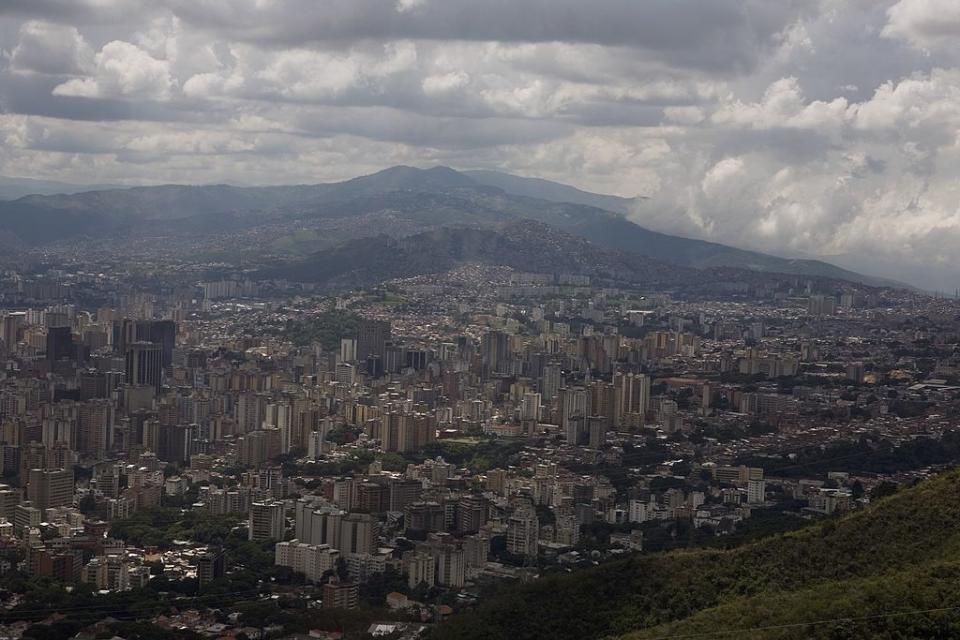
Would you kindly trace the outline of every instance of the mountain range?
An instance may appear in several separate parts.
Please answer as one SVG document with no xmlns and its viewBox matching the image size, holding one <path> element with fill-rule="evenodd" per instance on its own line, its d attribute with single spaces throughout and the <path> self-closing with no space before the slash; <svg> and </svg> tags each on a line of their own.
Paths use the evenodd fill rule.
<svg viewBox="0 0 960 640">
<path fill-rule="evenodd" d="M 399 166 L 338 183 L 268 187 L 204 186 L 169 185 L 30 196 L 0 202 L 0 245 L 10 250 L 27 249 L 57 242 L 143 235 L 167 237 L 171 246 L 176 246 L 178 236 L 188 235 L 193 243 L 206 236 L 214 244 L 233 234 L 258 237 L 257 242 L 242 244 L 295 263 L 318 258 L 315 254 L 364 238 L 385 234 L 397 239 L 447 227 L 474 227 L 498 231 L 520 220 L 533 220 L 610 250 L 634 254 L 673 265 L 697 269 L 721 267 L 843 280 L 874 286 L 904 286 L 894 282 L 861 274 L 818 260 L 794 260 L 703 241 L 655 232 L 633 223 L 628 217 L 638 200 L 590 193 L 557 183 L 488 171 L 459 172 L 443 166 L 427 169 Z"/>
</svg>

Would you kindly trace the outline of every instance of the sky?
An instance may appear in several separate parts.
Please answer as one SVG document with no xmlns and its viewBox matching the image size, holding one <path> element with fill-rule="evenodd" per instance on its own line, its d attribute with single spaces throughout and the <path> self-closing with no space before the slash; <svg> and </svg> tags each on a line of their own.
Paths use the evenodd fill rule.
<svg viewBox="0 0 960 640">
<path fill-rule="evenodd" d="M 960 45 L 960 2 L 953 0 L 347 0 L 0 0 L 0 175 L 103 184 L 207 183 L 258 184 L 316 183 L 345 179 L 397 164 L 494 169 L 555 180 L 597 192 L 644 197 L 633 218 L 649 228 L 787 256 L 827 257 L 838 264 L 951 292 L 960 285 Z"/>
</svg>

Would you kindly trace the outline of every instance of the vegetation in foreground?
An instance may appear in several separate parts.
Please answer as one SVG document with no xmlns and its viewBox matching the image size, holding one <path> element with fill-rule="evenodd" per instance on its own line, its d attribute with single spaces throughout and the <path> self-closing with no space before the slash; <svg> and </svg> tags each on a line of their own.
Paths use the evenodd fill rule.
<svg viewBox="0 0 960 640">
<path fill-rule="evenodd" d="M 476 609 L 454 617 L 434 630 L 430 640 L 451 640 L 626 637 L 636 640 L 703 634 L 766 638 L 877 638 L 958 637 L 960 627 L 960 471 L 951 471 L 881 500 L 862 511 L 729 550 L 701 550 L 637 556 L 571 574 L 543 578 L 532 583 L 508 588 Z"/>
</svg>

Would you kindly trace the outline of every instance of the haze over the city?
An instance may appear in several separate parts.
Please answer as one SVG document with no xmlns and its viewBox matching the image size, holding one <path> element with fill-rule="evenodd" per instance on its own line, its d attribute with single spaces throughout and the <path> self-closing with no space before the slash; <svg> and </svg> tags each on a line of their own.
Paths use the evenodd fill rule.
<svg viewBox="0 0 960 640">
<path fill-rule="evenodd" d="M 791 257 L 823 257 L 848 268 L 953 293 L 960 279 L 953 263 L 960 234 L 956 173 L 959 165 L 960 75 L 956 38 L 960 33 L 960 6 L 950 0 L 827 0 L 804 2 L 642 0 L 466 2 L 461 0 L 337 0 L 320 4 L 307 0 L 6 0 L 0 8 L 0 175 L 94 185 L 230 183 L 240 185 L 312 183 L 340 180 L 398 164 L 496 170 L 554 180 L 601 193 L 645 197 L 631 216 L 648 228 Z"/>
</svg>

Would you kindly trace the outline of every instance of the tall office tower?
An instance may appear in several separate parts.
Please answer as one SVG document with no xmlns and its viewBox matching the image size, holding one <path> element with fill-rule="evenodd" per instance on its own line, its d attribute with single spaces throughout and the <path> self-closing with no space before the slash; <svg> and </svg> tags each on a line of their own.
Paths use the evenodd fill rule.
<svg viewBox="0 0 960 640">
<path fill-rule="evenodd" d="M 377 355 L 370 355 L 365 358 L 366 364 L 366 371 L 369 376 L 373 378 L 378 378 L 384 375 L 384 370 L 383 359 Z"/>
<path fill-rule="evenodd" d="M 359 359 L 364 360 L 371 356 L 376 356 L 380 357 L 382 363 L 385 359 L 386 351 L 386 343 L 391 339 L 391 326 L 389 321 L 371 320 L 365 320 L 360 321 L 357 344 L 357 351 L 356 355 Z"/>
<path fill-rule="evenodd" d="M 255 502 L 251 505 L 248 524 L 248 539 L 253 541 L 282 540 L 284 536 L 284 502 L 265 501 L 263 502 Z"/>
<path fill-rule="evenodd" d="M 82 403 L 79 408 L 78 417 L 77 449 L 80 453 L 94 456 L 98 458 L 102 458 L 112 445 L 114 415 L 112 403 L 107 400 L 93 400 Z"/>
<path fill-rule="evenodd" d="M 352 363 L 357 360 L 357 340 L 354 338 L 342 338 L 340 342 L 340 362 Z"/>
<path fill-rule="evenodd" d="M 383 367 L 386 373 L 400 373 L 405 365 L 405 352 L 403 348 L 389 342 L 385 347 Z"/>
<path fill-rule="evenodd" d="M 64 359 L 72 359 L 76 357 L 76 349 L 74 345 L 72 331 L 69 326 L 60 326 L 48 328 L 46 339 L 46 357 L 47 361 L 52 363 Z"/>
<path fill-rule="evenodd" d="M 540 385 L 540 392 L 544 401 L 549 402 L 557 395 L 562 384 L 561 365 L 556 362 L 550 362 L 544 366 L 543 373 Z"/>
<path fill-rule="evenodd" d="M 579 434 L 583 432 L 585 418 L 587 413 L 587 393 L 582 387 L 560 388 L 561 404 L 561 426 L 569 445 L 577 445 L 580 439 Z"/>
<path fill-rule="evenodd" d="M 162 355 L 161 346 L 152 342 L 141 341 L 130 344 L 126 351 L 126 377 L 127 383 L 136 386 L 151 386 L 159 392 L 161 383 L 162 367 Z"/>
<path fill-rule="evenodd" d="M 196 425 L 162 425 L 159 430 L 159 444 L 156 452 L 162 460 L 179 463 L 185 463 L 189 461 L 191 450 L 191 444 L 198 429 Z"/>
<path fill-rule="evenodd" d="M 114 343 L 121 353 L 125 353 L 136 342 L 150 342 L 159 346 L 161 354 L 161 366 L 167 369 L 171 365 L 173 352 L 176 343 L 177 325 L 173 320 L 135 320 L 127 318 L 114 324 Z"/>
<path fill-rule="evenodd" d="M 152 342 L 160 346 L 161 356 L 161 363 L 164 368 L 169 368 L 172 363 L 172 357 L 173 351 L 176 345 L 177 325 L 173 320 L 153 320 L 147 322 L 147 336 L 145 340 Z"/>
<path fill-rule="evenodd" d="M 146 336 L 138 338 L 137 322 L 132 319 L 126 318 L 113 323 L 113 338 L 112 342 L 120 353 L 125 353 L 129 346 L 138 341 L 146 341 Z"/>
<path fill-rule="evenodd" d="M 27 491 L 28 499 L 34 507 L 43 510 L 54 507 L 72 505 L 74 489 L 74 475 L 72 470 L 56 470 L 30 469 L 29 474 L 29 483 Z"/>
<path fill-rule="evenodd" d="M 643 417 L 649 408 L 650 388 L 650 377 L 644 374 L 634 373 L 617 373 L 614 377 L 614 383 L 616 395 L 618 426 L 624 425 L 643 427 Z"/>
<path fill-rule="evenodd" d="M 510 356 L 510 335 L 504 332 L 498 331 L 490 331 L 481 337 L 481 354 L 484 370 L 486 374 L 500 372 L 505 368 Z"/>
</svg>

